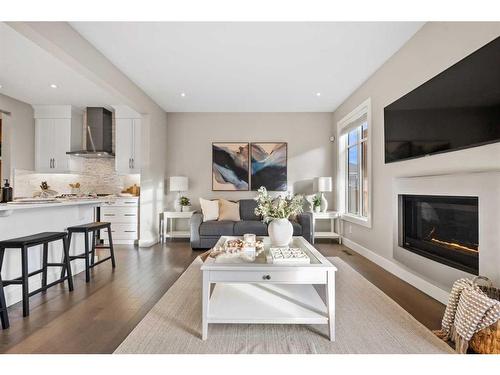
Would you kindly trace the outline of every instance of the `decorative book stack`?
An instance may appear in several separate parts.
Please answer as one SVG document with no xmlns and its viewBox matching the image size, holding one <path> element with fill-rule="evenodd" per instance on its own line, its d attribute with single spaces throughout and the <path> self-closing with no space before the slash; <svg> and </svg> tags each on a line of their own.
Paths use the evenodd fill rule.
<svg viewBox="0 0 500 375">
<path fill-rule="evenodd" d="M 309 256 L 300 248 L 280 247 L 270 247 L 270 253 L 271 257 L 274 264 L 309 264 L 310 260 Z"/>
</svg>

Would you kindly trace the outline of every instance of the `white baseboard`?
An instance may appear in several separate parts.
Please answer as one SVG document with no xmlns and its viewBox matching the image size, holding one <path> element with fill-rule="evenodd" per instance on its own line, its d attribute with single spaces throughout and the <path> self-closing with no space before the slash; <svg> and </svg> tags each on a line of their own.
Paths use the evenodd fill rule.
<svg viewBox="0 0 500 375">
<path fill-rule="evenodd" d="M 139 240 L 139 244 L 138 242 L 139 247 L 144 248 L 152 247 L 153 246 L 159 242 L 158 239 L 148 239 L 144 240 Z"/>
<path fill-rule="evenodd" d="M 447 304 L 448 300 L 449 292 L 442 289 L 422 278 L 416 275 L 404 266 L 396 263 L 388 259 L 383 257 L 347 238 L 343 237 L 342 240 L 344 245 L 352 249 L 394 275 L 415 287 L 430 296 L 444 304 Z"/>
</svg>

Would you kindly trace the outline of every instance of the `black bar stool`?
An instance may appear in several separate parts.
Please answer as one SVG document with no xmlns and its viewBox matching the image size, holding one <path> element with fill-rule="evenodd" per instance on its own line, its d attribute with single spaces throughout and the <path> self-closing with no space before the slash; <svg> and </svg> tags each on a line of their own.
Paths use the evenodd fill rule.
<svg viewBox="0 0 500 375">
<path fill-rule="evenodd" d="M 73 283 L 71 270 L 70 266 L 69 251 L 66 232 L 45 232 L 32 235 L 8 240 L 0 241 L 0 273 L 3 263 L 5 249 L 21 249 L 21 256 L 22 276 L 9 280 L 3 280 L 3 286 L 14 285 L 22 285 L 23 305 L 23 316 L 29 316 L 29 297 L 41 292 L 45 291 L 50 287 L 62 282 L 68 280 L 69 291 L 73 291 Z M 28 249 L 39 245 L 43 245 L 42 263 L 42 268 L 30 273 L 28 271 Z M 63 242 L 63 263 L 48 263 L 48 244 L 59 240 Z M 47 284 L 47 271 L 48 267 L 62 267 L 63 275 L 60 279 Z M 42 273 L 42 287 L 29 293 L 29 287 L 28 282 L 30 277 Z M 64 276 L 66 268 L 68 272 L 68 276 Z"/>
<path fill-rule="evenodd" d="M 84 233 L 85 247 L 84 253 L 69 256 L 69 260 L 80 259 L 85 259 L 85 264 L 86 282 L 90 282 L 90 269 L 97 265 L 111 259 L 113 269 L 116 267 L 111 231 L 111 223 L 107 222 L 94 222 L 92 223 L 69 227 L 67 228 L 69 241 L 68 242 L 70 247 L 73 233 Z M 108 236 L 109 246 L 102 246 L 96 247 L 96 232 L 103 229 L 107 230 Z M 110 249 L 110 256 L 100 260 L 98 262 L 94 262 L 96 248 L 101 249 Z M 92 233 L 92 241 L 91 246 L 89 243 L 89 233 Z M 64 277 L 64 268 L 60 276 Z"/>
<path fill-rule="evenodd" d="M 3 330 L 9 328 L 9 321 L 8 317 L 7 306 L 5 298 L 1 274 L 0 275 L 0 319 Z"/>
</svg>

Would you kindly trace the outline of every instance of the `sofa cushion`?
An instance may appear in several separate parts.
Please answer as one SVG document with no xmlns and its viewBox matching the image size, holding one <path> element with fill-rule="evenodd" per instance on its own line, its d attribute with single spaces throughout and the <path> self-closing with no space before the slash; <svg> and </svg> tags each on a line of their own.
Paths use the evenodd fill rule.
<svg viewBox="0 0 500 375">
<path fill-rule="evenodd" d="M 220 199 L 219 202 L 219 215 L 218 220 L 221 221 L 229 220 L 230 221 L 240 221 L 239 207 L 239 203 L 238 202 L 234 202 L 228 201 L 224 199 Z"/>
<path fill-rule="evenodd" d="M 240 205 L 240 216 L 241 220 L 247 220 L 260 221 L 260 217 L 255 214 L 255 208 L 257 207 L 257 203 L 255 200 L 251 199 L 243 199 L 239 201 Z"/>
<path fill-rule="evenodd" d="M 295 222 L 292 221 L 293 231 L 293 235 L 296 236 L 302 236 L 302 227 L 299 223 Z"/>
<path fill-rule="evenodd" d="M 219 215 L 219 204 L 218 200 L 208 200 L 201 198 L 199 198 L 199 200 L 203 216 L 203 221 L 206 221 L 217 220 Z"/>
<path fill-rule="evenodd" d="M 218 221 L 215 220 L 211 221 L 206 221 L 201 224 L 199 229 L 200 235 L 205 236 L 221 236 L 225 235 L 228 236 L 232 236 L 233 232 L 234 222 L 232 221 Z"/>
<path fill-rule="evenodd" d="M 243 221 L 239 221 L 234 224 L 234 235 L 239 236 L 249 233 L 254 234 L 260 236 L 268 236 L 267 225 L 260 221 L 252 220 L 245 220 Z"/>
</svg>

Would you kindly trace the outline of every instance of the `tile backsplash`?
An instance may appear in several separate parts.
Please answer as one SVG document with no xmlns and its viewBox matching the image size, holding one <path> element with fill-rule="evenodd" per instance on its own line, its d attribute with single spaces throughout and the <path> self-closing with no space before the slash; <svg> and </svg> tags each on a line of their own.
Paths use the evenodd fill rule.
<svg viewBox="0 0 500 375">
<path fill-rule="evenodd" d="M 33 171 L 21 170 L 15 170 L 13 185 L 15 197 L 32 197 L 34 192 L 40 191 L 40 183 L 46 180 L 51 190 L 54 190 L 61 194 L 66 194 L 71 193 L 70 183 L 80 183 L 80 189 L 81 193 L 93 193 L 112 194 L 121 192 L 124 189 L 134 184 L 140 185 L 140 174 L 124 175 L 118 175 L 115 170 L 115 159 L 88 159 L 71 157 L 71 162 L 77 166 L 78 173 L 64 174 L 54 174 L 38 173 Z"/>
</svg>

